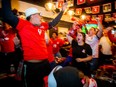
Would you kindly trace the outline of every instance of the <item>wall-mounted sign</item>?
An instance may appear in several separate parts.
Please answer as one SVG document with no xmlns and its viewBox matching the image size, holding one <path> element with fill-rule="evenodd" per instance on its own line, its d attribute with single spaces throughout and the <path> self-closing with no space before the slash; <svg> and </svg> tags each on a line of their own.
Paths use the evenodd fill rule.
<svg viewBox="0 0 116 87">
<path fill-rule="evenodd" d="M 87 7 L 85 8 L 84 8 L 86 13 L 88 14 L 92 13 L 91 8 L 92 7 Z"/>
<path fill-rule="evenodd" d="M 93 6 L 92 9 L 92 14 L 95 14 L 100 12 L 100 6 Z"/>
<path fill-rule="evenodd" d="M 111 3 L 106 3 L 108 4 L 103 4 L 103 12 L 111 12 L 112 7 L 111 9 Z"/>
<path fill-rule="evenodd" d="M 82 13 L 82 8 L 77 8 L 75 11 L 76 15 L 81 15 Z"/>
<path fill-rule="evenodd" d="M 84 4 L 86 0 L 77 0 L 77 5 Z"/>
</svg>

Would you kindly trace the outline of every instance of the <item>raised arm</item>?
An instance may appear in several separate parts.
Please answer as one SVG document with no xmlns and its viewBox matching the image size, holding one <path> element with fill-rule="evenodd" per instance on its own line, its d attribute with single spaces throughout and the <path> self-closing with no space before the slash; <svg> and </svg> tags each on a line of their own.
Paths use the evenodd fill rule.
<svg viewBox="0 0 116 87">
<path fill-rule="evenodd" d="M 66 37 L 68 40 L 71 45 L 72 43 L 73 38 L 69 35 L 67 33 Z"/>
<path fill-rule="evenodd" d="M 17 25 L 19 20 L 17 16 L 14 15 L 11 9 L 11 0 L 2 0 L 2 13 L 3 21 L 7 23 L 13 27 L 14 28 L 16 28 Z"/>
<path fill-rule="evenodd" d="M 57 25 L 61 18 L 63 14 L 67 7 L 67 3 L 64 3 L 63 8 L 62 6 L 62 10 L 55 19 L 52 20 L 52 22 L 49 22 L 49 29 Z"/>
<path fill-rule="evenodd" d="M 85 31 L 87 35 L 88 33 L 88 31 L 86 25 L 84 25 Z"/>
<path fill-rule="evenodd" d="M 98 24 L 98 28 L 99 30 L 97 34 L 98 37 L 100 38 L 102 36 L 103 28 L 102 24 L 98 18 L 97 20 Z"/>
</svg>

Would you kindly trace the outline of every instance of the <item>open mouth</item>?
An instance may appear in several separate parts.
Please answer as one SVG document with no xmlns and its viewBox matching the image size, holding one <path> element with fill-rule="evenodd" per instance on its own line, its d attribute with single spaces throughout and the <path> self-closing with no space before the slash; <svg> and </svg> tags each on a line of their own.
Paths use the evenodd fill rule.
<svg viewBox="0 0 116 87">
<path fill-rule="evenodd" d="M 80 41 L 80 38 L 77 38 L 78 41 Z"/>
</svg>

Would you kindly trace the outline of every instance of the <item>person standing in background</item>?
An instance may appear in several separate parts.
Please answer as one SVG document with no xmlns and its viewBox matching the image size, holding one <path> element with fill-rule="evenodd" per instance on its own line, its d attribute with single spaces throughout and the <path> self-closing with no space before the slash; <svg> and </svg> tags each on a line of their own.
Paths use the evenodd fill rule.
<svg viewBox="0 0 116 87">
<path fill-rule="evenodd" d="M 17 29 L 18 33 L 20 37 L 23 52 L 24 64 L 24 85 L 27 87 L 42 87 L 44 86 L 44 82 L 43 77 L 44 77 L 50 73 L 50 65 L 48 61 L 48 53 L 45 40 L 45 32 L 46 30 L 51 28 L 57 24 L 62 16 L 64 11 L 67 7 L 67 4 L 64 4 L 62 10 L 59 14 L 53 21 L 48 23 L 49 22 L 43 22 L 42 18 L 37 8 L 31 7 L 25 10 L 25 12 L 26 20 L 25 20 L 14 15 L 11 10 L 11 0 L 2 0 L 2 13 L 3 21 L 7 22 L 9 24 L 15 29 Z"/>
<path fill-rule="evenodd" d="M 92 61 L 90 62 L 91 71 L 94 72 L 94 70 L 96 70 L 98 68 L 99 49 L 98 49 L 99 47 L 98 46 L 99 46 L 99 40 L 101 38 L 102 35 L 102 29 L 103 29 L 103 27 L 100 21 L 100 19 L 96 19 L 97 20 L 98 28 L 99 30 L 97 31 L 96 28 L 92 27 L 89 29 L 88 33 L 86 34 L 86 39 L 85 42 L 90 45 L 92 49 Z M 97 33 L 96 33 L 97 32 Z"/>
<path fill-rule="evenodd" d="M 108 35 L 108 30 L 106 29 L 103 30 L 103 35 L 100 39 L 99 45 L 100 51 L 101 54 L 99 56 L 100 60 L 99 58 L 100 62 L 100 66 L 101 65 L 107 64 L 107 63 L 112 57 L 112 43 L 109 38 Z"/>
<path fill-rule="evenodd" d="M 13 40 L 15 36 L 15 31 L 13 31 L 12 27 L 8 24 L 7 23 L 3 23 L 3 28 L 0 33 L 1 33 L 2 38 L 1 36 L 0 38 L 1 50 L 2 56 L 1 57 L 4 61 L 3 60 L 4 64 L 1 66 L 5 67 L 3 69 L 4 71 L 3 72 L 8 74 L 9 76 L 11 74 L 10 67 L 12 64 L 13 64 L 16 69 L 15 63 L 16 65 L 16 63 L 15 59 L 16 61 L 15 56 L 15 45 Z"/>
<path fill-rule="evenodd" d="M 62 56 L 60 52 L 60 49 L 62 45 L 63 47 L 64 41 L 58 37 L 58 33 L 57 32 L 53 32 L 52 35 L 51 40 L 53 43 L 53 51 L 54 57 L 62 58 Z"/>
</svg>

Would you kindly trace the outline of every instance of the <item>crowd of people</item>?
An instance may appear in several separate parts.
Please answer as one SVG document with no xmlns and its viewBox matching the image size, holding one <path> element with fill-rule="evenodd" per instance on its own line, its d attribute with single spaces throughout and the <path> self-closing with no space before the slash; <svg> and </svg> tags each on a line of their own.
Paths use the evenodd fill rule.
<svg viewBox="0 0 116 87">
<path fill-rule="evenodd" d="M 25 14 L 25 19 L 20 17 L 15 14 L 14 13 L 11 8 L 11 0 L 1 0 L 2 6 L 2 25 L 0 28 L 0 62 L 1 60 L 0 67 L 1 67 L 0 72 L 6 72 L 8 75 L 12 74 L 11 70 L 11 66 L 14 66 L 15 70 L 14 73 L 20 72 L 21 69 L 21 73 L 22 72 L 20 77 L 23 83 L 23 87 L 98 87 L 96 82 L 94 78 L 92 78 L 93 73 L 101 66 L 107 64 L 107 62 L 111 60 L 113 66 L 114 62 L 115 64 L 116 52 L 116 44 L 114 40 L 116 40 L 116 32 L 112 35 L 114 35 L 112 39 L 111 37 L 111 30 L 115 27 L 104 27 L 100 20 L 98 18 L 96 19 L 98 27 L 98 28 L 91 27 L 90 29 L 87 29 L 85 25 L 84 25 L 86 33 L 82 31 L 82 25 L 80 25 L 76 20 L 73 24 L 72 27 L 67 34 L 65 39 L 61 39 L 58 35 L 58 32 L 56 31 L 52 33 L 52 37 L 49 36 L 47 32 L 48 29 L 51 29 L 58 24 L 63 14 L 63 12 L 67 9 L 67 5 L 65 2 L 60 12 L 57 17 L 50 22 L 45 22 L 42 18 L 38 10 L 39 9 L 37 9 L 33 7 L 26 9 Z M 67 49 L 68 48 L 69 49 L 64 52 L 67 52 L 65 58 L 62 54 L 61 47 L 62 49 L 64 45 L 68 45 Z M 19 65 L 21 61 L 24 65 L 20 66 Z M 116 66 L 114 69 L 116 70 Z"/>
</svg>

